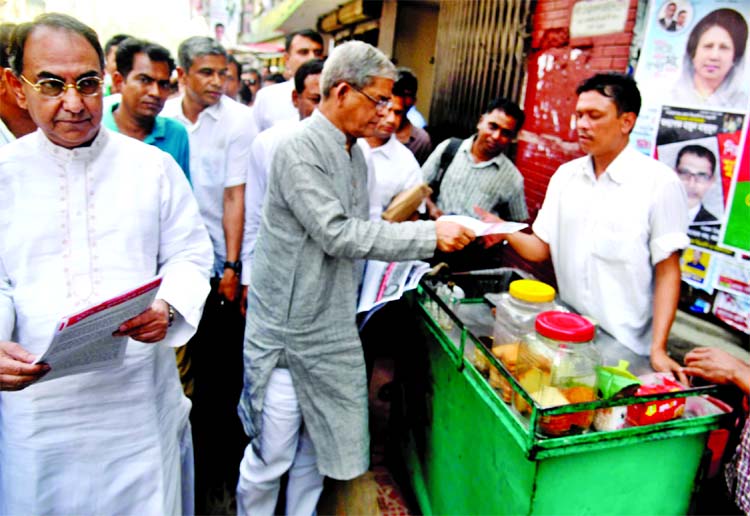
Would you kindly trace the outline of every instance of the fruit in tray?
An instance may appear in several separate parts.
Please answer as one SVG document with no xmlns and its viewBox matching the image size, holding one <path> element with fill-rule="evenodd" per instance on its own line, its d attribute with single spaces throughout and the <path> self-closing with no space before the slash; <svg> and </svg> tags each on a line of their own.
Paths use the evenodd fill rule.
<svg viewBox="0 0 750 516">
<path fill-rule="evenodd" d="M 492 351 L 493 355 L 499 359 L 512 375 L 515 375 L 515 370 L 520 342 L 516 342 L 493 346 Z M 500 390 L 502 399 L 507 403 L 512 400 L 513 390 L 511 385 L 496 368 L 491 367 L 490 372 L 490 385 L 495 388 Z"/>
<path fill-rule="evenodd" d="M 567 414 L 542 417 L 540 421 L 540 428 L 545 435 L 555 436 L 566 435 L 574 433 L 579 433 L 589 428 L 593 422 L 594 414 L 594 410 L 588 410 Z M 560 392 L 567 401 L 571 404 L 588 402 L 596 400 L 596 394 L 593 388 L 582 385 L 565 388 L 560 389 Z"/>
</svg>

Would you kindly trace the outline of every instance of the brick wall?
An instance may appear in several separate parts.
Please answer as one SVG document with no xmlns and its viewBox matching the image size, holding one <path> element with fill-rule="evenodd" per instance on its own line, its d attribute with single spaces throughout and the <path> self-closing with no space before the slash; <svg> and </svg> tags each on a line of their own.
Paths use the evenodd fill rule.
<svg viewBox="0 0 750 516">
<path fill-rule="evenodd" d="M 631 0 L 625 32 L 603 36 L 570 39 L 568 31 L 574 0 L 539 0 L 533 18 L 531 50 L 528 57 L 528 77 L 524 110 L 528 118 L 520 135 L 515 162 L 525 178 L 525 192 L 530 215 L 533 222 L 543 201 L 549 179 L 559 165 L 581 155 L 577 144 L 574 126 L 575 90 L 580 81 L 600 71 L 625 71 L 628 64 L 629 48 L 636 16 L 637 0 Z M 510 264 L 531 272 L 541 280 L 554 283 L 554 276 L 550 262 L 529 265 L 509 248 L 506 255 Z"/>
</svg>

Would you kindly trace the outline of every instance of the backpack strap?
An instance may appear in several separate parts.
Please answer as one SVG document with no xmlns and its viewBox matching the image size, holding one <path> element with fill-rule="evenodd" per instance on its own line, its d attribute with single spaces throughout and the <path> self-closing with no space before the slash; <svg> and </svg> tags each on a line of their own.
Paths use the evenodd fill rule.
<svg viewBox="0 0 750 516">
<path fill-rule="evenodd" d="M 439 167 L 435 178 L 431 181 L 429 185 L 433 192 L 431 196 L 433 201 L 437 201 L 440 191 L 440 187 L 446 171 L 452 162 L 462 142 L 463 141 L 459 138 L 452 137 L 441 155 L 440 160 Z"/>
</svg>

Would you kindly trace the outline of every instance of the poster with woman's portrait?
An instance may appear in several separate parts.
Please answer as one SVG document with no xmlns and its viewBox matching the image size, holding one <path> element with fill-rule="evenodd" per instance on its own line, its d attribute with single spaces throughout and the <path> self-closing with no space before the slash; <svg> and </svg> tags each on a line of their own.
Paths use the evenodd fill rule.
<svg viewBox="0 0 750 516">
<path fill-rule="evenodd" d="M 711 109 L 723 112 L 746 113 L 750 104 L 750 66 L 748 62 L 748 22 L 747 15 L 750 11 L 750 0 L 668 0 L 661 2 L 652 2 L 644 41 L 635 74 L 636 79 L 643 96 L 643 107 L 632 136 L 633 143 L 645 154 L 653 155 L 655 134 L 661 106 L 666 105 L 695 109 Z"/>
</svg>

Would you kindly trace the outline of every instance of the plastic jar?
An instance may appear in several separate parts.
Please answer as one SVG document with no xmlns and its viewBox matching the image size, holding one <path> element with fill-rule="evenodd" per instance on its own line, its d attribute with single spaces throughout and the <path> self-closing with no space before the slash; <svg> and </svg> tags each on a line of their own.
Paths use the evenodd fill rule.
<svg viewBox="0 0 750 516">
<path fill-rule="evenodd" d="M 525 336 L 520 346 L 516 368 L 516 376 L 523 389 L 543 408 L 596 400 L 596 367 L 601 365 L 601 356 L 594 342 L 595 328 L 591 322 L 577 314 L 554 311 L 538 314 L 535 323 L 535 332 Z M 560 436 L 583 432 L 591 426 L 595 411 L 582 411 L 569 414 L 541 417 L 539 426 L 543 434 L 553 436 Z M 529 413 L 531 409 L 521 396 L 516 394 L 514 404 L 520 413 Z"/>
<path fill-rule="evenodd" d="M 523 336 L 534 331 L 534 324 L 536 316 L 540 313 L 554 309 L 555 289 L 548 284 L 535 280 L 524 279 L 510 282 L 509 290 L 501 295 L 496 308 L 493 336 L 492 352 L 503 364 L 511 374 L 515 373 L 516 364 L 520 343 Z M 513 391 L 511 385 L 495 367 L 490 367 L 490 374 L 489 381 L 490 385 L 500 390 L 504 402 L 511 402 Z"/>
</svg>

